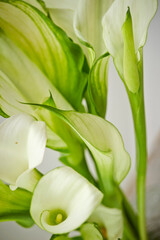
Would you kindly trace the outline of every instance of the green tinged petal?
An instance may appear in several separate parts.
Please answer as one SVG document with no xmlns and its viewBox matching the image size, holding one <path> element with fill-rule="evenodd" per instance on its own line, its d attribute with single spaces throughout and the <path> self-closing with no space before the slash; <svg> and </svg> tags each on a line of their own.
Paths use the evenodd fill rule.
<svg viewBox="0 0 160 240">
<path fill-rule="evenodd" d="M 105 228 L 106 230 L 106 235 L 108 240 L 114 240 L 121 239 L 123 234 L 123 220 L 122 211 L 118 209 L 112 208 L 108 208 L 102 205 L 99 205 L 90 217 L 88 221 L 97 223 L 101 229 Z"/>
<path fill-rule="evenodd" d="M 10 190 L 9 186 L 5 185 L 1 180 L 0 183 L 0 221 L 17 221 L 17 222 L 25 227 L 30 227 L 33 225 L 33 221 L 30 216 L 29 212 L 31 199 L 32 195 L 30 192 L 20 189 L 13 191 Z"/>
<path fill-rule="evenodd" d="M 138 91 L 139 87 L 139 79 L 138 66 L 137 58 L 135 52 L 134 40 L 133 35 L 132 20 L 130 12 L 129 8 L 126 14 L 126 18 L 125 22 L 122 27 L 122 34 L 124 43 L 124 47 L 123 66 L 124 80 L 128 88 L 131 92 L 135 93 Z"/>
<path fill-rule="evenodd" d="M 81 234 L 83 238 L 83 240 L 90 240 L 88 239 L 97 240 L 103 240 L 102 234 L 100 232 L 96 225 L 92 223 L 84 223 L 86 224 L 82 225 L 80 231 L 81 229 Z"/>
<path fill-rule="evenodd" d="M 84 56 L 79 46 L 74 44 L 61 29 L 57 27 L 54 23 L 41 12 L 33 7 L 22 1 L 14 1 L 0 1 L 0 89 L 0 106 L 4 112 L 10 116 L 20 112 L 25 112 L 33 115 L 39 120 L 44 120 L 47 125 L 48 141 L 47 145 L 51 148 L 66 152 L 69 156 L 68 162 L 76 164 L 83 160 L 83 148 L 76 138 L 74 139 L 73 133 L 66 127 L 64 123 L 57 120 L 56 116 L 52 117 L 50 114 L 46 115 L 46 112 L 40 112 L 38 108 L 35 112 L 31 106 L 20 104 L 23 102 L 33 102 L 44 103 L 49 97 L 51 92 L 54 99 L 55 106 L 61 109 L 66 109 L 70 110 L 74 107 L 77 109 L 81 108 L 81 103 L 86 82 L 86 75 L 82 71 L 84 60 Z M 74 152 L 78 151 L 78 158 Z"/>
<path fill-rule="evenodd" d="M 157 8 L 157 0 L 122 0 L 116 0 L 112 5 L 106 14 L 104 15 L 102 23 L 103 25 L 103 35 L 106 47 L 108 51 L 112 56 L 114 60 L 115 65 L 120 76 L 124 80 L 130 91 L 137 92 L 139 88 L 139 81 L 137 71 L 137 61 L 139 61 L 139 49 L 144 46 L 146 41 L 149 24 L 156 12 Z M 128 7 L 130 10 L 130 15 L 127 11 Z M 126 12 L 128 17 L 126 19 Z M 132 22 L 130 21 L 132 17 Z M 128 65 L 131 64 L 131 66 Z"/>
<path fill-rule="evenodd" d="M 104 118 L 106 113 L 107 102 L 108 78 L 108 68 L 109 54 L 105 54 L 97 60 L 91 69 L 89 74 L 88 87 L 88 92 L 87 101 L 89 112 L 94 113 L 92 114 L 98 115 Z"/>
<path fill-rule="evenodd" d="M 84 56 L 80 48 L 72 42 L 70 40 L 62 30 L 55 25 L 41 12 L 32 7 L 24 2 L 18 1 L 8 1 L 6 2 L 0 2 L 0 11 L 1 15 L 0 22 L 0 26 L 4 33 L 6 35 L 39 67 L 44 74 L 49 80 L 76 109 L 78 109 L 81 103 L 83 93 L 86 82 L 85 77 L 82 71 L 84 60 Z"/>
<path fill-rule="evenodd" d="M 107 88 L 108 58 L 104 55 L 106 51 L 103 38 L 102 31 L 101 21 L 103 16 L 109 8 L 113 2 L 113 0 L 106 1 L 104 0 L 81 0 L 77 1 L 73 1 L 65 2 L 67 1 L 46 0 L 46 5 L 49 10 L 52 20 L 59 26 L 66 31 L 69 37 L 70 37 L 76 42 L 80 41 L 82 49 L 85 53 L 88 60 L 89 65 L 91 69 L 89 79 L 89 85 L 87 93 L 87 102 L 90 112 L 104 117 L 105 116 L 107 100 Z"/>
<path fill-rule="evenodd" d="M 106 13 L 113 2 L 113 0 L 105 1 L 107 0 L 80 0 L 77 5 L 77 7 L 74 20 L 74 29 L 77 36 L 81 42 L 83 44 L 88 47 L 88 50 L 89 54 L 88 59 L 91 66 L 93 62 L 93 61 L 98 58 L 106 52 L 106 49 L 104 43 L 102 32 L 103 31 L 101 23 L 103 15 Z"/>
<path fill-rule="evenodd" d="M 55 108 L 44 105 L 40 105 L 40 106 L 53 112 L 60 118 L 70 126 L 80 137 L 85 143 L 91 151 L 96 161 L 97 165 L 101 165 L 105 164 L 111 167 L 113 163 L 113 173 L 114 179 L 118 184 L 122 181 L 127 174 L 130 168 L 130 158 L 124 147 L 124 144 L 121 136 L 117 129 L 109 122 L 97 116 L 91 114 L 74 112 L 75 111 L 67 111 L 59 110 Z M 38 105 L 37 103 L 32 105 Z"/>
</svg>

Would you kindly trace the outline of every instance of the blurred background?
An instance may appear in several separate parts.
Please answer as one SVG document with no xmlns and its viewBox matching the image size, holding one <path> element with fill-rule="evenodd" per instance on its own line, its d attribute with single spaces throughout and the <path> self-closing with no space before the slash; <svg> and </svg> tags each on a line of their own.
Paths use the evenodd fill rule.
<svg viewBox="0 0 160 240">
<path fill-rule="evenodd" d="M 149 155 L 154 151 L 158 135 L 160 132 L 160 63 L 160 5 L 155 17 L 152 21 L 149 28 L 147 42 L 144 48 L 144 85 L 146 113 L 148 150 Z M 111 60 L 110 60 L 109 77 L 109 84 L 108 101 L 107 114 L 106 118 L 114 124 L 119 130 L 122 135 L 125 145 L 125 147 L 130 154 L 131 155 L 132 163 L 131 171 L 123 182 L 122 186 L 125 192 L 129 194 L 132 190 L 134 180 L 135 172 L 135 155 L 134 132 L 131 113 L 129 104 L 128 100 L 123 84 L 118 75 Z M 0 240 L 21 240 L 19 239 L 27 240 L 31 239 L 38 240 L 49 240 L 51 234 L 44 231 L 35 226 L 30 229 L 26 229 L 21 227 L 13 222 L 7 222 L 3 223 L 0 223 Z M 46 148 L 46 151 L 43 163 L 39 166 L 39 170 L 45 173 L 52 169 L 61 164 L 58 160 L 59 154 L 56 152 Z M 155 175 L 149 174 L 149 181 Z M 0 118 L 0 122 L 2 122 L 4 118 Z"/>
</svg>

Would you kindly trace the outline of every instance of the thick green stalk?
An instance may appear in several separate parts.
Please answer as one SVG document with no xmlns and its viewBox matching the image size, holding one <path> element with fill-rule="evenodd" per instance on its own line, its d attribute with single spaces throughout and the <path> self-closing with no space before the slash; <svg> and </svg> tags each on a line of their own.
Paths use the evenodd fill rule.
<svg viewBox="0 0 160 240">
<path fill-rule="evenodd" d="M 135 133 L 136 145 L 136 149 L 137 171 L 137 194 L 138 216 L 138 222 L 140 238 L 141 240 L 145 240 L 147 239 L 146 228 L 146 223 L 145 202 L 145 189 L 146 175 L 147 159 L 147 155 L 146 134 L 145 113 L 144 103 L 143 84 L 143 58 L 142 49 L 141 52 L 141 61 L 139 64 L 140 88 L 138 92 L 139 93 L 134 94 L 130 92 L 127 90 L 131 106 L 134 124 Z"/>
</svg>

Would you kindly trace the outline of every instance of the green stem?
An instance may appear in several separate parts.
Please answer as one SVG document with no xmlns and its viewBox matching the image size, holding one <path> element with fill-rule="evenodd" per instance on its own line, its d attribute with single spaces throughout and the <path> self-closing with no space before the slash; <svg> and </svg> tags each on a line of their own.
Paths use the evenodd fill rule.
<svg viewBox="0 0 160 240">
<path fill-rule="evenodd" d="M 145 187 L 146 175 L 147 159 L 147 155 L 146 134 L 145 113 L 144 103 L 143 84 L 143 59 L 142 50 L 141 52 L 141 61 L 139 65 L 140 87 L 138 93 L 134 94 L 128 91 L 128 94 L 131 106 L 134 124 L 135 133 L 136 145 L 136 149 L 137 171 L 137 194 L 138 216 L 138 222 L 140 238 L 141 240 L 145 240 L 147 239 L 146 228 L 146 224 L 145 203 Z"/>
<path fill-rule="evenodd" d="M 122 204 L 123 212 L 126 218 L 134 230 L 135 233 L 137 237 L 137 239 L 139 239 L 138 224 L 138 219 L 137 215 L 133 209 L 133 208 L 126 197 L 121 189 L 119 187 L 119 191 L 121 195 L 122 199 Z"/>
<path fill-rule="evenodd" d="M 138 239 L 137 236 L 134 231 L 132 227 L 128 221 L 128 220 L 124 214 L 123 219 L 124 223 L 124 227 L 123 240 L 137 240 Z"/>
</svg>

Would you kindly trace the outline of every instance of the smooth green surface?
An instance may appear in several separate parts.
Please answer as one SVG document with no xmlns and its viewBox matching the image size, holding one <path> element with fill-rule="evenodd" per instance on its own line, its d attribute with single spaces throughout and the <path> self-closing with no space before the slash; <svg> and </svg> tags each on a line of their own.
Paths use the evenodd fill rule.
<svg viewBox="0 0 160 240">
<path fill-rule="evenodd" d="M 129 8 L 126 14 L 126 18 L 125 22 L 122 27 L 122 33 L 124 44 L 123 66 L 124 77 L 124 81 L 125 81 L 128 88 L 131 92 L 135 93 L 138 91 L 140 83 L 139 82 L 138 64 L 137 59 L 135 52 L 134 39 L 133 32 L 132 19 L 130 11 L 130 9 Z"/>
<path fill-rule="evenodd" d="M 92 223 L 84 223 L 86 224 L 82 225 L 80 229 L 83 240 L 90 240 L 88 239 L 92 240 L 90 239 L 95 240 L 103 240 L 103 239 L 102 235 L 96 225 Z"/>
<path fill-rule="evenodd" d="M 30 207 L 31 199 L 32 195 L 30 192 L 20 189 L 15 190 L 15 191 L 10 190 L 9 186 L 5 185 L 1 180 L 0 183 L 0 221 L 16 221 L 20 224 L 25 227 L 31 227 L 33 224 L 33 220 L 31 219 L 29 211 Z"/>
<path fill-rule="evenodd" d="M 133 94 L 129 92 L 128 93 L 129 98 L 131 106 L 133 116 L 135 132 L 136 148 L 136 153 L 137 173 L 137 196 L 138 218 L 138 223 L 140 238 L 143 240 L 147 239 L 146 226 L 146 192 L 145 188 L 146 184 L 146 179 L 147 157 L 147 150 L 146 133 L 145 112 L 144 103 L 143 82 L 143 52 L 142 48 L 140 52 L 141 56 L 141 60 L 138 67 L 139 67 L 140 84 L 140 89 L 138 93 L 137 94 Z"/>
</svg>

